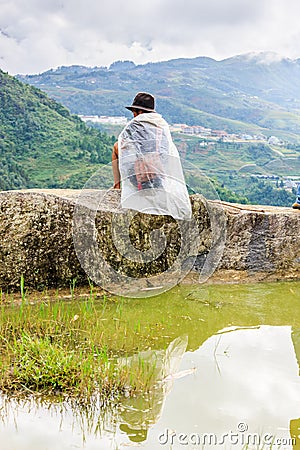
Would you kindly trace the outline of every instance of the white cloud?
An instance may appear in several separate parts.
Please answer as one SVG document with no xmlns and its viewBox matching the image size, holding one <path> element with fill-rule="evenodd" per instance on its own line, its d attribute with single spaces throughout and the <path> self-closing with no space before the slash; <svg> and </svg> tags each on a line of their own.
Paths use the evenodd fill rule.
<svg viewBox="0 0 300 450">
<path fill-rule="evenodd" d="M 153 0 L 144 3 L 139 0 L 112 0 L 104 2 L 96 2 L 92 0 L 16 0 L 0 0 L 0 67 L 12 73 L 31 73 L 43 71 L 61 65 L 80 64 L 92 66 L 107 65 L 118 59 L 131 59 L 137 63 L 181 57 L 208 56 L 219 59 L 247 52 L 272 51 L 291 57 L 300 57 L 300 26 L 299 21 L 300 5 L 297 0 L 179 0 Z"/>
</svg>

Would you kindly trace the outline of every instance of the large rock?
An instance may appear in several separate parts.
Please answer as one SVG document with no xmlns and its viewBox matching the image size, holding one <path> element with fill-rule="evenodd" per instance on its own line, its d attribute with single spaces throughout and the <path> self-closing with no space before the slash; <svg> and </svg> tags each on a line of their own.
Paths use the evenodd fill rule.
<svg viewBox="0 0 300 450">
<path fill-rule="evenodd" d="M 207 201 L 198 194 L 191 197 L 194 221 L 192 225 L 176 221 L 167 216 L 157 216 L 138 213 L 133 218 L 130 212 L 119 207 L 120 191 L 88 191 L 83 196 L 81 191 L 71 190 L 27 190 L 0 192 L 0 285 L 3 290 L 19 289 L 21 276 L 27 287 L 37 288 L 67 286 L 75 279 L 77 284 L 88 283 L 88 279 L 110 289 L 110 283 L 119 287 L 120 293 L 128 284 L 128 280 L 136 279 L 138 288 L 146 290 L 162 284 L 174 285 L 183 279 L 193 282 L 216 281 L 294 279 L 300 278 L 300 212 L 287 208 L 249 206 Z"/>
<path fill-rule="evenodd" d="M 226 243 L 221 261 L 216 272 L 212 275 L 212 280 L 222 281 L 233 280 L 257 281 L 264 280 L 272 281 L 276 280 L 299 279 L 300 275 L 300 212 L 291 208 L 232 204 L 222 202 L 227 218 L 227 230 Z"/>
</svg>

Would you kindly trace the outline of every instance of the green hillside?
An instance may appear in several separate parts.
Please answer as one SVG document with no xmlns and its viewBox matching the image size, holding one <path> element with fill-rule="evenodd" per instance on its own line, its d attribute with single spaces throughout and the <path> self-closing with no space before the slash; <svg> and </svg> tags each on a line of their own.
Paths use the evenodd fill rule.
<svg viewBox="0 0 300 450">
<path fill-rule="evenodd" d="M 124 106 L 131 102 L 133 95 L 138 91 L 151 91 L 157 98 L 157 108 L 170 123 L 200 124 L 206 127 L 234 132 L 261 133 L 296 142 L 300 140 L 300 60 L 281 60 L 275 56 L 262 53 L 258 55 L 243 55 L 219 61 L 204 57 L 181 59 L 138 65 L 128 61 L 114 63 L 109 68 L 101 67 L 90 68 L 82 66 L 61 67 L 38 75 L 20 76 L 23 81 L 41 88 L 52 97 L 68 107 L 73 113 L 91 115 L 126 115 Z"/>
<path fill-rule="evenodd" d="M 88 176 L 96 170 L 99 164 L 109 162 L 111 157 L 111 149 L 115 138 L 99 131 L 88 127 L 76 116 L 70 114 L 67 108 L 52 100 L 44 93 L 38 89 L 22 83 L 15 78 L 0 71 L 0 151 L 1 155 L 0 170 L 0 189 L 4 190 L 20 188 L 47 187 L 51 188 L 64 187 L 82 187 Z"/>
<path fill-rule="evenodd" d="M 82 188 L 87 179 L 103 164 L 110 162 L 112 146 L 116 139 L 113 135 L 109 136 L 105 131 L 89 127 L 76 116 L 70 114 L 68 109 L 50 98 L 39 89 L 23 83 L 0 71 L 0 150 L 1 154 L 0 173 L 0 190 L 24 188 Z M 236 202 L 260 203 L 289 206 L 294 195 L 276 185 L 251 177 L 252 173 L 259 174 L 298 175 L 300 168 L 300 149 L 297 144 L 277 148 L 266 145 L 241 144 L 218 141 L 205 143 L 203 139 L 175 134 L 174 138 L 182 157 L 191 163 L 212 180 L 215 188 L 222 200 Z M 111 169 L 105 175 L 105 180 L 110 182 Z M 195 189 L 195 178 L 191 172 Z M 203 193 L 199 184 L 199 192 Z M 185 149 L 184 155 L 181 148 Z"/>
<path fill-rule="evenodd" d="M 194 136 L 186 136 L 179 133 L 174 133 L 174 140 L 184 160 L 190 163 L 215 183 L 215 188 L 222 200 L 244 203 L 280 206 L 289 206 L 294 202 L 296 193 L 295 188 L 291 191 L 285 188 L 285 178 L 294 177 L 300 178 L 300 146 L 292 145 L 286 147 L 270 145 L 264 142 L 231 142 L 205 139 Z M 195 184 L 196 176 L 191 183 Z"/>
</svg>

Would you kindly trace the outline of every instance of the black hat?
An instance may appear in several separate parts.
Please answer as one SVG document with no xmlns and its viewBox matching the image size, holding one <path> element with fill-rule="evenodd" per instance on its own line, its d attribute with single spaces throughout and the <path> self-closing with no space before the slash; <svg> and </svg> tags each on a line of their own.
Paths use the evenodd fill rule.
<svg viewBox="0 0 300 450">
<path fill-rule="evenodd" d="M 150 94 L 149 93 L 139 92 L 135 97 L 131 106 L 126 106 L 127 109 L 132 110 L 134 109 L 147 111 L 151 112 L 155 112 L 155 101 L 154 97 Z"/>
</svg>

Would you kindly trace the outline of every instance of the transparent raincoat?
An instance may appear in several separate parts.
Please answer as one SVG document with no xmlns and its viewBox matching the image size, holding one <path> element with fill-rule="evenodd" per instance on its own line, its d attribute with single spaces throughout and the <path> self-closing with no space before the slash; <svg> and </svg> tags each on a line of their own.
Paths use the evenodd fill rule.
<svg viewBox="0 0 300 450">
<path fill-rule="evenodd" d="M 178 151 L 172 140 L 168 124 L 159 113 L 143 113 L 132 119 L 123 130 L 118 138 L 119 160 L 119 168 L 121 176 L 121 207 L 127 208 L 150 214 L 169 215 L 177 219 L 190 219 L 192 214 L 190 201 L 187 190 Z"/>
</svg>

